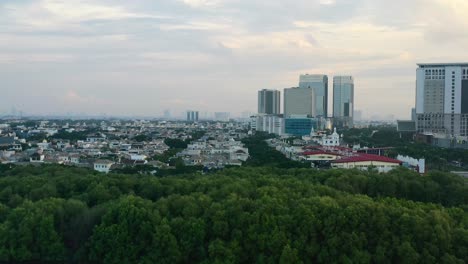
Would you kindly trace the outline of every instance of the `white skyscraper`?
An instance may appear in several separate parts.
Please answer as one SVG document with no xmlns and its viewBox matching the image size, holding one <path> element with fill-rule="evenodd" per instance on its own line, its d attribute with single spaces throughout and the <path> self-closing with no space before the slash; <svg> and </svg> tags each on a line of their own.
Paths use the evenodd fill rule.
<svg viewBox="0 0 468 264">
<path fill-rule="evenodd" d="M 354 100 L 354 81 L 352 76 L 335 76 L 333 79 L 333 117 L 335 125 L 339 127 L 353 127 Z"/>
<path fill-rule="evenodd" d="M 416 90 L 416 121 L 418 133 L 435 133 L 446 134 L 454 136 L 468 136 L 468 63 L 449 63 L 447 64 L 435 63 L 429 64 L 418 64 Z"/>
</svg>

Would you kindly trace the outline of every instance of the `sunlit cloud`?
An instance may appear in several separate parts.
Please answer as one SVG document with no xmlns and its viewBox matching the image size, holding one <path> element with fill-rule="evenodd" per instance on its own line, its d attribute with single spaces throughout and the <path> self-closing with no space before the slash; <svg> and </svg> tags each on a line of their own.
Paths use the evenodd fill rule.
<svg viewBox="0 0 468 264">
<path fill-rule="evenodd" d="M 297 85 L 300 73 L 351 74 L 356 78 L 356 108 L 372 112 L 407 117 L 414 102 L 414 71 L 418 62 L 435 62 L 468 61 L 465 48 L 468 44 L 467 20 L 468 2 L 463 0 L 395 0 L 390 3 L 385 0 L 358 0 L 354 1 L 324 0 L 300 1 L 177 0 L 140 1 L 80 0 L 0 1 L 0 79 L 10 87 L 18 88 L 21 93 L 10 90 L 8 100 L 0 97 L 0 105 L 13 105 L 15 92 L 19 103 L 25 90 L 43 94 L 43 101 L 58 94 L 61 101 L 78 102 L 90 106 L 84 110 L 123 113 L 135 111 L 161 112 L 165 109 L 182 112 L 188 108 L 203 111 L 256 111 L 256 90 L 266 88 L 280 89 Z M 44 105 L 48 112 L 53 111 L 55 101 L 51 99 Z M 91 98 L 106 98 L 105 102 Z M 35 105 L 33 101 L 25 105 Z"/>
</svg>

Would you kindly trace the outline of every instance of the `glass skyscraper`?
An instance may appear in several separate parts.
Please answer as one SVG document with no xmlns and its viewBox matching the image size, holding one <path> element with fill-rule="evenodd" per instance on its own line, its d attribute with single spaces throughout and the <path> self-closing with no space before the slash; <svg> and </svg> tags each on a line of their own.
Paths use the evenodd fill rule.
<svg viewBox="0 0 468 264">
<path fill-rule="evenodd" d="M 270 90 L 265 89 L 258 91 L 258 113 L 261 114 L 280 114 L 280 91 L 276 90 Z"/>
<path fill-rule="evenodd" d="M 335 76 L 333 79 L 333 117 L 335 126 L 342 127 L 353 127 L 354 96 L 354 81 L 352 76 Z"/>
<path fill-rule="evenodd" d="M 300 75 L 299 86 L 302 89 L 309 88 L 313 90 L 313 96 L 314 94 L 313 103 L 314 111 L 311 111 L 314 113 L 314 117 L 328 117 L 328 75 L 312 74 L 304 74 Z"/>
</svg>

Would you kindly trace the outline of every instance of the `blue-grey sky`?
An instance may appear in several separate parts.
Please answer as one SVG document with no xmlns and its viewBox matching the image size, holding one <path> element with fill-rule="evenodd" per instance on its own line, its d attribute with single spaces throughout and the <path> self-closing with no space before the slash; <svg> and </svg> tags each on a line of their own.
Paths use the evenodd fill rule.
<svg viewBox="0 0 468 264">
<path fill-rule="evenodd" d="M 363 110 L 366 115 L 394 116 L 408 119 L 415 95 L 415 71 L 417 62 L 439 62 L 468 61 L 468 16 L 468 0 L 308 0 L 273 1 L 263 0 L 8 0 L 1 0 L 0 5 L 0 113 L 9 111 L 12 107 L 34 114 L 105 113 L 112 115 L 160 115 L 166 108 L 176 115 L 187 109 L 196 109 L 202 112 L 228 111 L 234 113 L 256 110 L 257 89 L 281 89 L 297 85 L 300 73 L 326 73 L 331 77 L 336 74 L 349 74 L 355 76 L 355 108 Z"/>
</svg>

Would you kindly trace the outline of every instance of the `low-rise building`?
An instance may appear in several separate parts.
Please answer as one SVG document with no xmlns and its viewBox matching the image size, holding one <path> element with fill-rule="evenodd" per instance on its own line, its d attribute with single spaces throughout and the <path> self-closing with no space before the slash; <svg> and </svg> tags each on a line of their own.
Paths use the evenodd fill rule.
<svg viewBox="0 0 468 264">
<path fill-rule="evenodd" d="M 107 160 L 98 160 L 93 163 L 94 167 L 94 170 L 105 173 L 109 173 L 112 165 L 115 164 L 113 161 Z"/>
<path fill-rule="evenodd" d="M 398 160 L 390 158 L 383 156 L 369 154 L 355 153 L 357 154 L 342 158 L 331 162 L 333 168 L 353 169 L 354 168 L 362 170 L 366 170 L 372 167 L 377 169 L 380 172 L 387 172 L 400 166 L 401 166 L 402 162 Z"/>
</svg>

